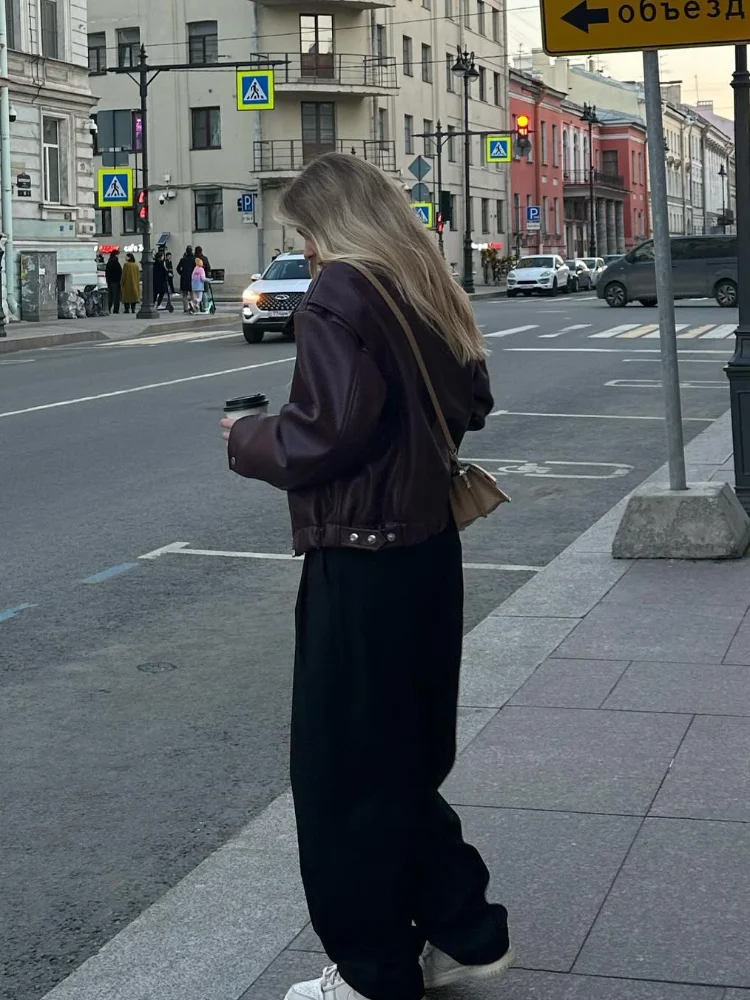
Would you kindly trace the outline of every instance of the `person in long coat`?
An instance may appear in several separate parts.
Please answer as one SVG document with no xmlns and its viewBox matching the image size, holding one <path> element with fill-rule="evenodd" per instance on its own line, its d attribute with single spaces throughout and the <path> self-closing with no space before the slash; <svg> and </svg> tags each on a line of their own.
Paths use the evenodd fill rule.
<svg viewBox="0 0 750 1000">
<path fill-rule="evenodd" d="M 110 255 L 105 268 L 105 275 L 108 293 L 108 304 L 109 312 L 119 313 L 121 294 L 122 266 L 119 260 L 119 256 L 117 251 L 113 251 Z"/>
<path fill-rule="evenodd" d="M 140 270 L 133 254 L 129 253 L 123 269 L 121 288 L 122 301 L 124 305 L 125 313 L 131 312 L 134 316 L 136 311 L 136 306 L 140 301 Z"/>
<path fill-rule="evenodd" d="M 155 257 L 153 268 L 153 294 L 157 309 L 160 307 L 165 296 L 167 301 L 166 307 L 169 312 L 173 312 L 169 282 L 169 278 L 165 260 L 164 254 L 161 250 Z"/>
</svg>

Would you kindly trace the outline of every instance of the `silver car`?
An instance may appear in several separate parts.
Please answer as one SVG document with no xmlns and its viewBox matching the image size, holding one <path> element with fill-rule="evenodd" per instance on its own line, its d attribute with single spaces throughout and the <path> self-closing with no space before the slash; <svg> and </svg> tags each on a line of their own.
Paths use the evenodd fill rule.
<svg viewBox="0 0 750 1000">
<path fill-rule="evenodd" d="M 252 276 L 251 283 L 243 292 L 242 320 L 243 334 L 249 344 L 261 343 L 266 332 L 279 332 L 287 339 L 293 339 L 293 334 L 287 332 L 289 319 L 309 287 L 311 278 L 308 262 L 301 253 L 285 253 L 276 257 L 262 275 L 258 274 Z"/>
</svg>

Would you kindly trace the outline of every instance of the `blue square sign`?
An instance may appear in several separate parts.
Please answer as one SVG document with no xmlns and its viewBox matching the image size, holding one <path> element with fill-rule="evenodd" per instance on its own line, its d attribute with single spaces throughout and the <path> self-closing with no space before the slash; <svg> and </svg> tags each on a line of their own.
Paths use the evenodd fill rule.
<svg viewBox="0 0 750 1000">
<path fill-rule="evenodd" d="M 511 161 L 512 157 L 512 149 L 511 138 L 508 136 L 487 136 L 485 140 L 486 144 L 486 153 L 485 158 L 488 163 L 507 163 Z"/>
<path fill-rule="evenodd" d="M 539 223 L 541 220 L 541 207 L 537 205 L 528 205 L 526 211 L 527 223 Z"/>
<path fill-rule="evenodd" d="M 273 110 L 275 101 L 274 82 L 274 71 L 270 69 L 254 69 L 250 70 L 239 70 L 236 77 L 237 95 L 237 107 L 239 111 L 247 110 L 251 111 L 268 110 Z"/>
<path fill-rule="evenodd" d="M 98 170 L 98 207 L 132 207 L 134 202 L 133 168 L 104 168 Z"/>
</svg>

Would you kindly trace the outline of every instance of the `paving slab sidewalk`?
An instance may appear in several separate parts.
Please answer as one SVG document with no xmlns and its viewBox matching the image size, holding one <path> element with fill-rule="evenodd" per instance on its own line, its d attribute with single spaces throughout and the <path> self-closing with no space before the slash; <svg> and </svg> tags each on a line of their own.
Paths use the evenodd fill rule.
<svg viewBox="0 0 750 1000">
<path fill-rule="evenodd" d="M 217 314 L 184 314 L 176 308 L 173 314 L 161 310 L 153 319 L 144 320 L 123 313 L 101 317 L 90 317 L 74 320 L 59 320 L 55 323 L 43 324 L 21 322 L 8 324 L 6 328 L 6 337 L 0 338 L 0 354 L 80 343 L 122 339 L 189 330 L 209 330 L 213 328 L 239 328 L 239 315 L 237 309 L 219 307 Z"/>
<path fill-rule="evenodd" d="M 463 816 L 467 834 L 484 853 L 493 876 L 492 893 L 510 909 L 519 965 L 504 981 L 442 993 L 450 1000 L 750 1000 L 750 768 L 750 559 L 727 563 L 614 562 L 608 552 L 624 500 L 480 624 L 467 638 L 460 716 L 459 761 L 444 790 Z M 318 975 L 326 959 L 309 924 L 296 866 L 292 803 L 288 792 L 54 990 L 49 1000 L 281 1000 L 291 982 Z M 715 476 L 732 456 L 727 414 L 687 447 L 687 464 Z"/>
</svg>

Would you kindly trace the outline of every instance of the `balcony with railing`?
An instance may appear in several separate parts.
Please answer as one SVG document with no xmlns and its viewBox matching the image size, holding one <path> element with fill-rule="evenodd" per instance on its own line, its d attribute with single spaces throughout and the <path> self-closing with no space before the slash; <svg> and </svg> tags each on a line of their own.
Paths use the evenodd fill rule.
<svg viewBox="0 0 750 1000">
<path fill-rule="evenodd" d="M 564 188 L 585 188 L 587 193 L 590 189 L 590 184 L 593 172 L 593 180 L 595 193 L 601 194 L 606 192 L 611 196 L 616 192 L 623 196 L 625 192 L 625 180 L 623 176 L 603 171 L 583 169 L 575 171 L 564 172 L 563 177 Z M 574 196 L 580 192 L 565 191 L 567 195 Z M 581 190 L 580 194 L 585 193 Z"/>
<path fill-rule="evenodd" d="M 330 141 L 311 141 L 299 139 L 258 141 L 254 143 L 254 172 L 260 179 L 285 179 L 293 176 L 315 158 L 327 152 L 336 151 L 360 157 L 373 163 L 385 171 L 396 172 L 395 142 L 386 140 L 342 139 Z"/>
<path fill-rule="evenodd" d="M 285 60 L 285 65 L 277 65 L 275 69 L 275 90 L 280 93 L 324 96 L 329 95 L 341 96 L 348 93 L 366 96 L 384 96 L 397 89 L 396 59 L 392 57 L 356 54 L 324 53 L 271 53 L 264 56 L 270 63 Z"/>
</svg>

